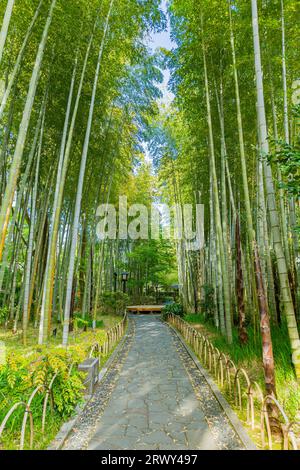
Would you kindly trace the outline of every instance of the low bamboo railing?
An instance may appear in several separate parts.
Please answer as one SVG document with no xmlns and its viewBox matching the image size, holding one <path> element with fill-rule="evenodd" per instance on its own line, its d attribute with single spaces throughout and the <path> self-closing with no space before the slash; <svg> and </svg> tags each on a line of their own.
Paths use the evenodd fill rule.
<svg viewBox="0 0 300 470">
<path fill-rule="evenodd" d="M 175 329 L 179 331 L 184 339 L 192 348 L 202 363 L 214 377 L 220 388 L 224 390 L 229 398 L 242 413 L 246 411 L 247 423 L 253 432 L 258 426 L 260 430 L 262 449 L 274 449 L 274 437 L 268 411 L 268 404 L 276 408 L 278 417 L 275 422 L 279 427 L 281 431 L 280 436 L 280 443 L 282 450 L 299 450 L 300 428 L 300 423 L 290 421 L 283 407 L 274 396 L 270 395 L 265 396 L 261 388 L 257 382 L 251 380 L 247 372 L 242 368 L 238 368 L 235 364 L 228 356 L 221 352 L 212 344 L 208 338 L 180 317 L 173 314 L 169 314 L 167 320 Z M 278 434 L 276 434 L 276 440 L 278 440 Z"/>
<path fill-rule="evenodd" d="M 116 325 L 107 331 L 106 337 L 106 341 L 100 345 L 97 341 L 93 344 L 90 350 L 89 357 L 98 357 L 101 365 L 102 359 L 107 357 L 125 333 L 127 323 L 128 319 L 127 313 L 126 312 L 121 322 Z"/>
<path fill-rule="evenodd" d="M 59 374 L 54 374 L 50 380 L 49 384 L 42 384 L 35 388 L 29 397 L 27 401 L 21 401 L 13 405 L 7 413 L 0 426 L 0 443 L 1 441 L 1 437 L 9 422 L 12 417 L 18 409 L 22 408 L 24 409 L 24 413 L 20 430 L 20 438 L 19 449 L 23 451 L 25 444 L 26 432 L 28 420 L 29 418 L 29 430 L 30 434 L 29 441 L 29 448 L 32 449 L 34 444 L 34 425 L 32 407 L 33 401 L 36 395 L 44 393 L 41 422 L 42 424 L 42 434 L 45 434 L 45 429 L 49 399 L 50 399 L 50 412 L 53 413 L 55 405 L 53 391 L 53 386 Z M 94 343 L 90 348 L 89 357 L 98 357 L 101 364 L 102 359 L 107 357 L 125 333 L 128 319 L 126 312 L 122 320 L 122 321 L 110 329 L 106 333 L 106 341 L 101 345 L 98 343 Z M 68 373 L 70 375 L 74 367 L 79 365 L 75 362 L 71 362 Z"/>
</svg>

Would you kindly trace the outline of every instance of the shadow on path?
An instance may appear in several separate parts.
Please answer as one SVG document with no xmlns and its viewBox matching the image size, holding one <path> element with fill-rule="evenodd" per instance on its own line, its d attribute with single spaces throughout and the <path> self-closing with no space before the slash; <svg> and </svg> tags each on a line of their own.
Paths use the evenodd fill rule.
<svg viewBox="0 0 300 470">
<path fill-rule="evenodd" d="M 225 442 L 220 442 L 220 433 L 216 432 L 208 423 L 200 402 L 197 398 L 183 360 L 177 349 L 175 338 L 168 326 L 162 323 L 156 315 L 134 316 L 136 330 L 132 346 L 121 370 L 115 388 L 90 440 L 88 446 L 88 450 L 139 450 L 167 450 L 188 449 L 211 450 L 241 447 L 238 439 L 232 439 L 232 429 L 226 421 L 221 436 L 231 434 L 229 447 Z M 213 402 L 215 408 L 214 413 L 222 415 L 222 411 L 216 399 Z"/>
</svg>

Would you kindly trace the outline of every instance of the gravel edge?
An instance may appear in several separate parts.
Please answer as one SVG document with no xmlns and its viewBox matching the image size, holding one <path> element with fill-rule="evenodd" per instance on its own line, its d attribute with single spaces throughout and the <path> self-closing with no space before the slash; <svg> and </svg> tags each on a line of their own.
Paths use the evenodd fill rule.
<svg viewBox="0 0 300 470">
<path fill-rule="evenodd" d="M 83 404 L 76 407 L 74 418 L 63 424 L 58 433 L 47 449 L 51 451 L 62 450 L 70 439 L 70 448 L 74 448 L 78 449 L 78 441 L 75 448 L 72 441 L 77 441 L 76 437 L 77 433 L 80 434 L 80 440 L 84 446 L 87 441 L 87 437 L 92 431 L 90 428 L 96 424 L 100 418 L 107 402 L 110 398 L 116 383 L 119 371 L 122 367 L 132 342 L 135 328 L 131 319 L 129 318 L 127 330 L 124 336 L 102 368 L 99 373 L 99 381 L 94 395 L 88 398 Z M 98 410 L 99 414 L 95 418 L 95 423 L 89 423 L 88 427 L 84 426 L 85 416 L 94 404 L 98 400 Z M 101 391 L 105 386 L 105 400 Z M 111 386 L 107 387 L 108 383 Z"/>
<path fill-rule="evenodd" d="M 247 433 L 241 422 L 237 416 L 232 409 L 230 405 L 224 397 L 208 372 L 203 367 L 197 357 L 193 351 L 180 334 L 174 327 L 166 323 L 180 341 L 185 350 L 191 358 L 202 376 L 203 376 L 208 385 L 217 401 L 224 412 L 230 424 L 237 435 L 243 446 L 247 450 L 257 450 L 257 448 Z"/>
</svg>

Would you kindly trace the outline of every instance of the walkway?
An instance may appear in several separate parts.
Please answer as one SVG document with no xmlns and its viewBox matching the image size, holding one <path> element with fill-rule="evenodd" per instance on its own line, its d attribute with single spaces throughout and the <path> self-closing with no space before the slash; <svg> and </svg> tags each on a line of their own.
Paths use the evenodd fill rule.
<svg viewBox="0 0 300 470">
<path fill-rule="evenodd" d="M 132 340 L 132 344 L 117 377 L 114 388 L 102 414 L 98 418 L 92 431 L 87 424 L 82 423 L 84 434 L 79 423 L 65 449 L 83 448 L 78 439 L 81 434 L 89 435 L 85 447 L 91 450 L 119 450 L 128 449 L 132 450 L 203 449 L 235 449 L 242 448 L 241 444 L 214 396 L 201 381 L 201 377 L 191 376 L 187 366 L 189 361 L 184 359 L 184 348 L 180 352 L 178 337 L 157 317 L 151 315 L 135 317 L 136 330 Z M 196 393 L 197 383 L 203 390 L 204 406 Z M 97 406 L 97 396 L 93 400 Z M 210 393 L 209 400 L 205 397 Z"/>
</svg>

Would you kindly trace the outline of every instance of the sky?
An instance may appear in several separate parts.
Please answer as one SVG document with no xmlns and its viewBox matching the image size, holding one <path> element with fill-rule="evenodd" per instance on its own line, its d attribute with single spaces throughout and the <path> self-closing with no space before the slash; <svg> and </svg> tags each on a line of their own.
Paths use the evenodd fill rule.
<svg viewBox="0 0 300 470">
<path fill-rule="evenodd" d="M 167 0 L 161 0 L 161 8 L 167 16 L 168 21 L 166 30 L 160 33 L 153 33 L 148 39 L 147 43 L 152 50 L 154 51 L 159 48 L 164 48 L 170 50 L 176 46 L 172 41 L 170 35 L 170 24 L 169 19 L 167 13 Z M 162 70 L 164 78 L 163 83 L 159 85 L 159 87 L 162 93 L 162 97 L 159 101 L 159 105 L 164 107 L 171 103 L 174 99 L 174 95 L 168 89 L 168 84 L 170 77 L 170 72 L 167 68 L 166 70 Z M 146 143 L 143 145 L 146 162 L 147 162 L 153 165 L 153 160 L 150 154 Z"/>
<path fill-rule="evenodd" d="M 170 24 L 168 16 L 167 16 L 168 20 L 167 29 L 161 33 L 152 34 L 150 38 L 149 43 L 150 47 L 154 50 L 158 48 L 164 48 L 170 50 L 176 46 L 172 41 L 170 35 Z M 163 70 L 164 80 L 163 84 L 159 87 L 163 94 L 163 98 L 159 101 L 163 104 L 167 104 L 174 99 L 174 95 L 168 91 L 168 84 L 170 77 L 170 70 Z M 167 0 L 162 0 L 161 5 L 161 9 L 167 14 Z"/>
</svg>

